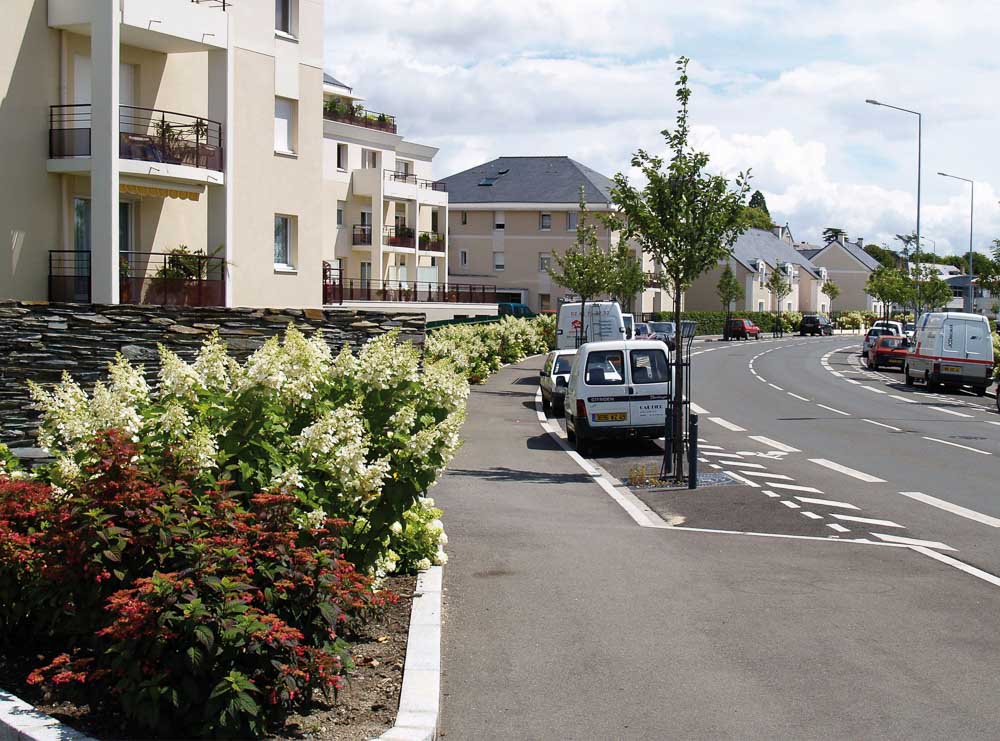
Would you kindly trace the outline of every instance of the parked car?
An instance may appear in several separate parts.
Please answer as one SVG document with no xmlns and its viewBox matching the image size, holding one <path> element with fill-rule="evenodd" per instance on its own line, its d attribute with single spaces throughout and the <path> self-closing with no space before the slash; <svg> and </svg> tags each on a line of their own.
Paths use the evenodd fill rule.
<svg viewBox="0 0 1000 741">
<path fill-rule="evenodd" d="M 647 323 L 641 322 L 635 324 L 634 339 L 645 339 L 649 337 L 651 331 Z"/>
<path fill-rule="evenodd" d="M 876 370 L 885 367 L 895 367 L 902 369 L 905 365 L 909 352 L 910 342 L 906 337 L 893 335 L 883 335 L 878 337 L 867 353 L 866 362 L 869 369 Z"/>
<path fill-rule="evenodd" d="M 878 327 L 892 329 L 894 334 L 902 336 L 904 333 L 904 325 L 902 322 L 893 320 L 880 320 L 872 323 L 872 328 L 880 328 Z"/>
<path fill-rule="evenodd" d="M 977 395 L 983 396 L 992 381 L 994 358 L 989 320 L 984 316 L 958 312 L 932 312 L 921 315 L 917 322 L 914 345 L 903 368 L 906 385 L 912 385 L 916 379 L 925 381 L 930 391 L 942 385 L 950 387 L 970 386 Z"/>
<path fill-rule="evenodd" d="M 727 340 L 732 339 L 739 339 L 743 340 L 751 338 L 759 341 L 761 330 L 752 320 L 737 318 L 732 318 L 727 320 L 724 326 L 723 339 Z"/>
<path fill-rule="evenodd" d="M 861 355 L 867 357 L 869 351 L 876 342 L 879 337 L 884 336 L 902 336 L 893 329 L 893 328 L 883 326 L 879 327 L 873 327 L 868 330 L 863 340 Z"/>
<path fill-rule="evenodd" d="M 557 321 L 556 338 L 557 349 L 574 349 L 587 342 L 620 340 L 625 338 L 625 328 L 620 305 L 615 301 L 595 301 L 586 303 L 586 337 L 583 336 L 583 327 L 581 317 L 581 302 L 570 302 L 560 305 Z"/>
<path fill-rule="evenodd" d="M 905 322 L 903 330 L 903 335 L 912 341 L 914 339 L 916 326 L 914 322 Z"/>
<path fill-rule="evenodd" d="M 511 316 L 519 318 L 532 318 L 538 315 L 525 304 L 519 303 L 501 302 L 497 304 L 499 316 Z"/>
<path fill-rule="evenodd" d="M 833 335 L 833 324 L 827 316 L 818 315 L 804 315 L 800 323 L 799 330 L 800 337 L 808 334 L 812 336 L 817 335 Z"/>
<path fill-rule="evenodd" d="M 572 368 L 573 361 L 577 353 L 576 349 L 551 351 L 546 357 L 540 373 L 539 385 L 541 393 L 543 411 L 547 413 L 553 409 L 557 414 L 562 414 L 565 393 Z"/>
<path fill-rule="evenodd" d="M 650 331 L 648 339 L 658 340 L 666 344 L 672 351 L 674 348 L 676 333 L 675 323 L 671 321 L 656 321 L 648 323 Z"/>
<path fill-rule="evenodd" d="M 621 340 L 608 342 L 592 342 L 581 346 L 574 361 L 564 401 L 567 436 L 581 454 L 587 455 L 596 440 L 639 438 L 657 438 L 662 436 L 665 422 L 665 409 L 671 386 L 671 371 L 668 361 L 668 353 L 662 342 L 653 340 Z"/>
</svg>

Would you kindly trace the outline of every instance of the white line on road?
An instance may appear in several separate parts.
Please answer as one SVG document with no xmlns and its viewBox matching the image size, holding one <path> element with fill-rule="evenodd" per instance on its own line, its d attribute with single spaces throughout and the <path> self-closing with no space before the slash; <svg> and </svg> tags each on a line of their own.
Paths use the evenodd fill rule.
<svg viewBox="0 0 1000 741">
<path fill-rule="evenodd" d="M 805 517 L 816 520 L 817 519 L 822 519 L 822 516 L 817 514 L 810 511 L 805 511 L 805 510 L 800 513 Z"/>
<path fill-rule="evenodd" d="M 950 557 L 925 547 L 919 546 L 914 546 L 913 550 L 985 581 L 995 586 L 1000 586 L 1000 578 Z"/>
<path fill-rule="evenodd" d="M 791 481 L 795 479 L 786 475 L 773 473 L 765 471 L 745 471 L 741 470 L 740 473 L 747 476 L 753 476 L 774 479 Z M 742 463 L 740 467 L 744 467 Z"/>
<path fill-rule="evenodd" d="M 988 451 L 986 451 L 952 442 L 930 437 L 924 436 L 924 439 L 927 440 L 943 444 L 959 448 L 984 455 L 993 455 Z"/>
<path fill-rule="evenodd" d="M 880 394 L 884 394 L 888 393 L 883 390 L 872 387 L 866 386 L 861 386 L 865 389 L 874 393 Z"/>
<path fill-rule="evenodd" d="M 709 417 L 709 420 L 722 427 L 731 431 L 738 432 L 746 432 L 745 428 L 739 426 L 720 417 Z"/>
<path fill-rule="evenodd" d="M 783 391 L 784 389 L 780 387 L 773 383 L 768 383 L 768 385 L 775 389 L 779 391 Z"/>
<path fill-rule="evenodd" d="M 831 523 L 826 526 L 838 532 L 844 533 L 845 532 L 849 532 L 849 529 L 842 526 L 837 523 Z"/>
<path fill-rule="evenodd" d="M 1000 426 L 1000 422 L 992 421 L 987 420 L 987 423 L 996 426 Z"/>
<path fill-rule="evenodd" d="M 882 427 L 897 432 L 902 432 L 902 429 L 900 428 L 873 420 L 863 418 L 861 421 L 874 425 Z"/>
<path fill-rule="evenodd" d="M 796 504 L 796 503 L 789 500 L 781 500 L 782 504 L 792 509 L 799 509 L 800 505 Z"/>
<path fill-rule="evenodd" d="M 763 382 L 763 383 L 767 383 L 766 379 L 758 375 L 757 377 L 756 375 L 757 380 Z"/>
<path fill-rule="evenodd" d="M 776 488 L 794 491 L 800 491 L 808 493 L 813 493 L 822 494 L 822 491 L 813 487 L 773 482 L 768 482 L 772 487 Z"/>
<path fill-rule="evenodd" d="M 745 462 L 741 462 L 737 465 L 741 468 L 767 469 L 765 465 L 760 464 Z"/>
<path fill-rule="evenodd" d="M 990 526 L 996 528 L 1000 528 L 1000 519 L 983 514 L 938 498 L 918 492 L 900 492 L 900 494 L 909 498 L 938 508 L 952 513 Z"/>
<path fill-rule="evenodd" d="M 760 488 L 759 484 L 751 480 L 746 478 L 735 472 L 728 470 L 725 472 L 730 476 L 744 484 L 753 488 Z"/>
<path fill-rule="evenodd" d="M 722 450 L 725 449 L 721 446 L 705 444 L 700 438 L 699 440 L 699 449 L 708 450 Z"/>
<path fill-rule="evenodd" d="M 763 493 L 768 496 L 772 498 L 778 498 L 781 496 L 780 495 L 771 491 L 765 490 L 763 490 Z"/>
<path fill-rule="evenodd" d="M 890 398 L 907 403 L 917 403 L 917 401 L 902 396 L 896 395 L 890 395 L 889 398 Z"/>
<path fill-rule="evenodd" d="M 932 541 L 928 541 L 909 538 L 887 534 L 873 533 L 871 534 L 881 540 L 887 542 L 919 547 L 934 548 L 951 551 L 957 550 L 943 543 Z"/>
<path fill-rule="evenodd" d="M 796 496 L 795 498 L 799 501 L 805 503 L 834 507 L 838 507 L 853 510 L 859 510 L 859 508 L 854 505 L 849 503 L 826 499 Z"/>
<path fill-rule="evenodd" d="M 763 436 L 749 436 L 749 439 L 753 440 L 773 449 L 776 450 L 789 453 L 800 452 L 800 450 L 791 446 Z"/>
<path fill-rule="evenodd" d="M 742 455 L 735 453 L 724 452 L 710 451 L 706 451 L 703 455 L 710 456 L 719 458 L 734 459 L 741 459 L 744 457 Z"/>
<path fill-rule="evenodd" d="M 934 406 L 927 407 L 932 410 L 964 418 L 973 418 L 973 415 L 971 415 L 940 407 Z"/>
<path fill-rule="evenodd" d="M 879 519 L 867 518 L 850 515 L 845 515 L 838 513 L 833 513 L 832 516 L 840 520 L 880 526 L 887 527 L 895 527 L 904 528 L 906 527 L 892 521 Z"/>
<path fill-rule="evenodd" d="M 698 414 L 703 414 L 705 415 L 710 414 L 708 410 L 692 402 L 691 402 L 689 406 L 691 411 Z"/>
<path fill-rule="evenodd" d="M 856 470 L 826 459 L 809 459 L 811 462 L 829 469 L 838 472 L 867 483 L 885 483 L 884 479 Z"/>
<path fill-rule="evenodd" d="M 797 399 L 806 402 L 811 401 L 807 398 L 792 392 L 787 392 L 788 394 L 789 395 Z"/>
<path fill-rule="evenodd" d="M 850 414 L 828 406 L 821 404 L 817 404 L 819 407 L 838 414 L 845 416 L 850 416 Z"/>
</svg>

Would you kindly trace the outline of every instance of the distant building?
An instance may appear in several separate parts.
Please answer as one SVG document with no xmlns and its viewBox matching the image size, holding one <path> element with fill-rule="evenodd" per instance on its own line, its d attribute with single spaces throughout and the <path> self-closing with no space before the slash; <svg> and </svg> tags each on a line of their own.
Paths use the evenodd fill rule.
<svg viewBox="0 0 1000 741">
<path fill-rule="evenodd" d="M 782 231 L 781 237 L 790 244 L 816 267 L 825 269 L 829 280 L 833 281 L 840 289 L 840 293 L 833 306 L 836 311 L 864 311 L 877 312 L 881 310 L 881 304 L 865 292 L 865 287 L 872 272 L 880 266 L 879 262 L 864 250 L 862 237 L 853 242 L 843 237 L 824 246 L 813 245 L 805 242 L 795 242 L 787 226 L 778 228 Z"/>
</svg>

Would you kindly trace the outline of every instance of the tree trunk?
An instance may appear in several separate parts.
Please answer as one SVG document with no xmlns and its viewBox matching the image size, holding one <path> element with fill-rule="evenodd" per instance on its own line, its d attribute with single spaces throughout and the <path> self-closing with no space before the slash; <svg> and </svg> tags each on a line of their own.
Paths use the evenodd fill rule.
<svg viewBox="0 0 1000 741">
<path fill-rule="evenodd" d="M 577 338 L 577 347 L 579 347 L 586 342 L 586 311 L 585 313 L 586 305 L 586 301 L 585 297 L 581 296 L 581 313 L 580 330 L 581 334 Z"/>
<path fill-rule="evenodd" d="M 682 364 L 684 359 L 684 341 L 682 333 L 681 316 L 681 305 L 682 295 L 679 281 L 674 281 L 674 307 L 675 341 L 674 361 L 675 373 L 673 384 L 673 414 L 672 421 L 673 435 L 672 439 L 673 447 L 672 453 L 674 462 L 673 466 L 674 480 L 681 483 L 685 480 L 684 471 L 685 457 L 684 442 L 684 368 Z"/>
</svg>

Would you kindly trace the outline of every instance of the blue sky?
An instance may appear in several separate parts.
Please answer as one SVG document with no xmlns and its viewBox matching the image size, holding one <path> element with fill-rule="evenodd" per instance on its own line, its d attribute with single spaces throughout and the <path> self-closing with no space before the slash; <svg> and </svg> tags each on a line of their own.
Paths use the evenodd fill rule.
<svg viewBox="0 0 1000 741">
<path fill-rule="evenodd" d="M 440 147 L 435 173 L 442 177 L 501 155 L 567 154 L 610 176 L 626 168 L 634 149 L 663 150 L 660 130 L 673 124 L 674 61 L 681 54 L 691 57 L 692 113 L 696 145 L 711 154 L 713 168 L 730 174 L 750 167 L 776 221 L 788 222 L 797 238 L 815 241 L 825 226 L 839 226 L 869 242 L 885 242 L 914 228 L 916 208 L 916 118 L 863 103 L 869 97 L 924 112 L 922 230 L 942 252 L 965 251 L 968 238 L 968 186 L 935 175 L 940 169 L 977 180 L 975 241 L 979 250 L 1000 236 L 1000 195 L 990 182 L 1000 165 L 996 136 L 1000 71 L 992 51 L 1000 34 L 1000 3 L 983 0 L 909 0 L 794 2 L 790 0 L 601 1 L 383 0 L 349 3 L 326 1 L 326 67 L 366 98 L 366 106 L 394 114 L 406 138 Z"/>
</svg>

